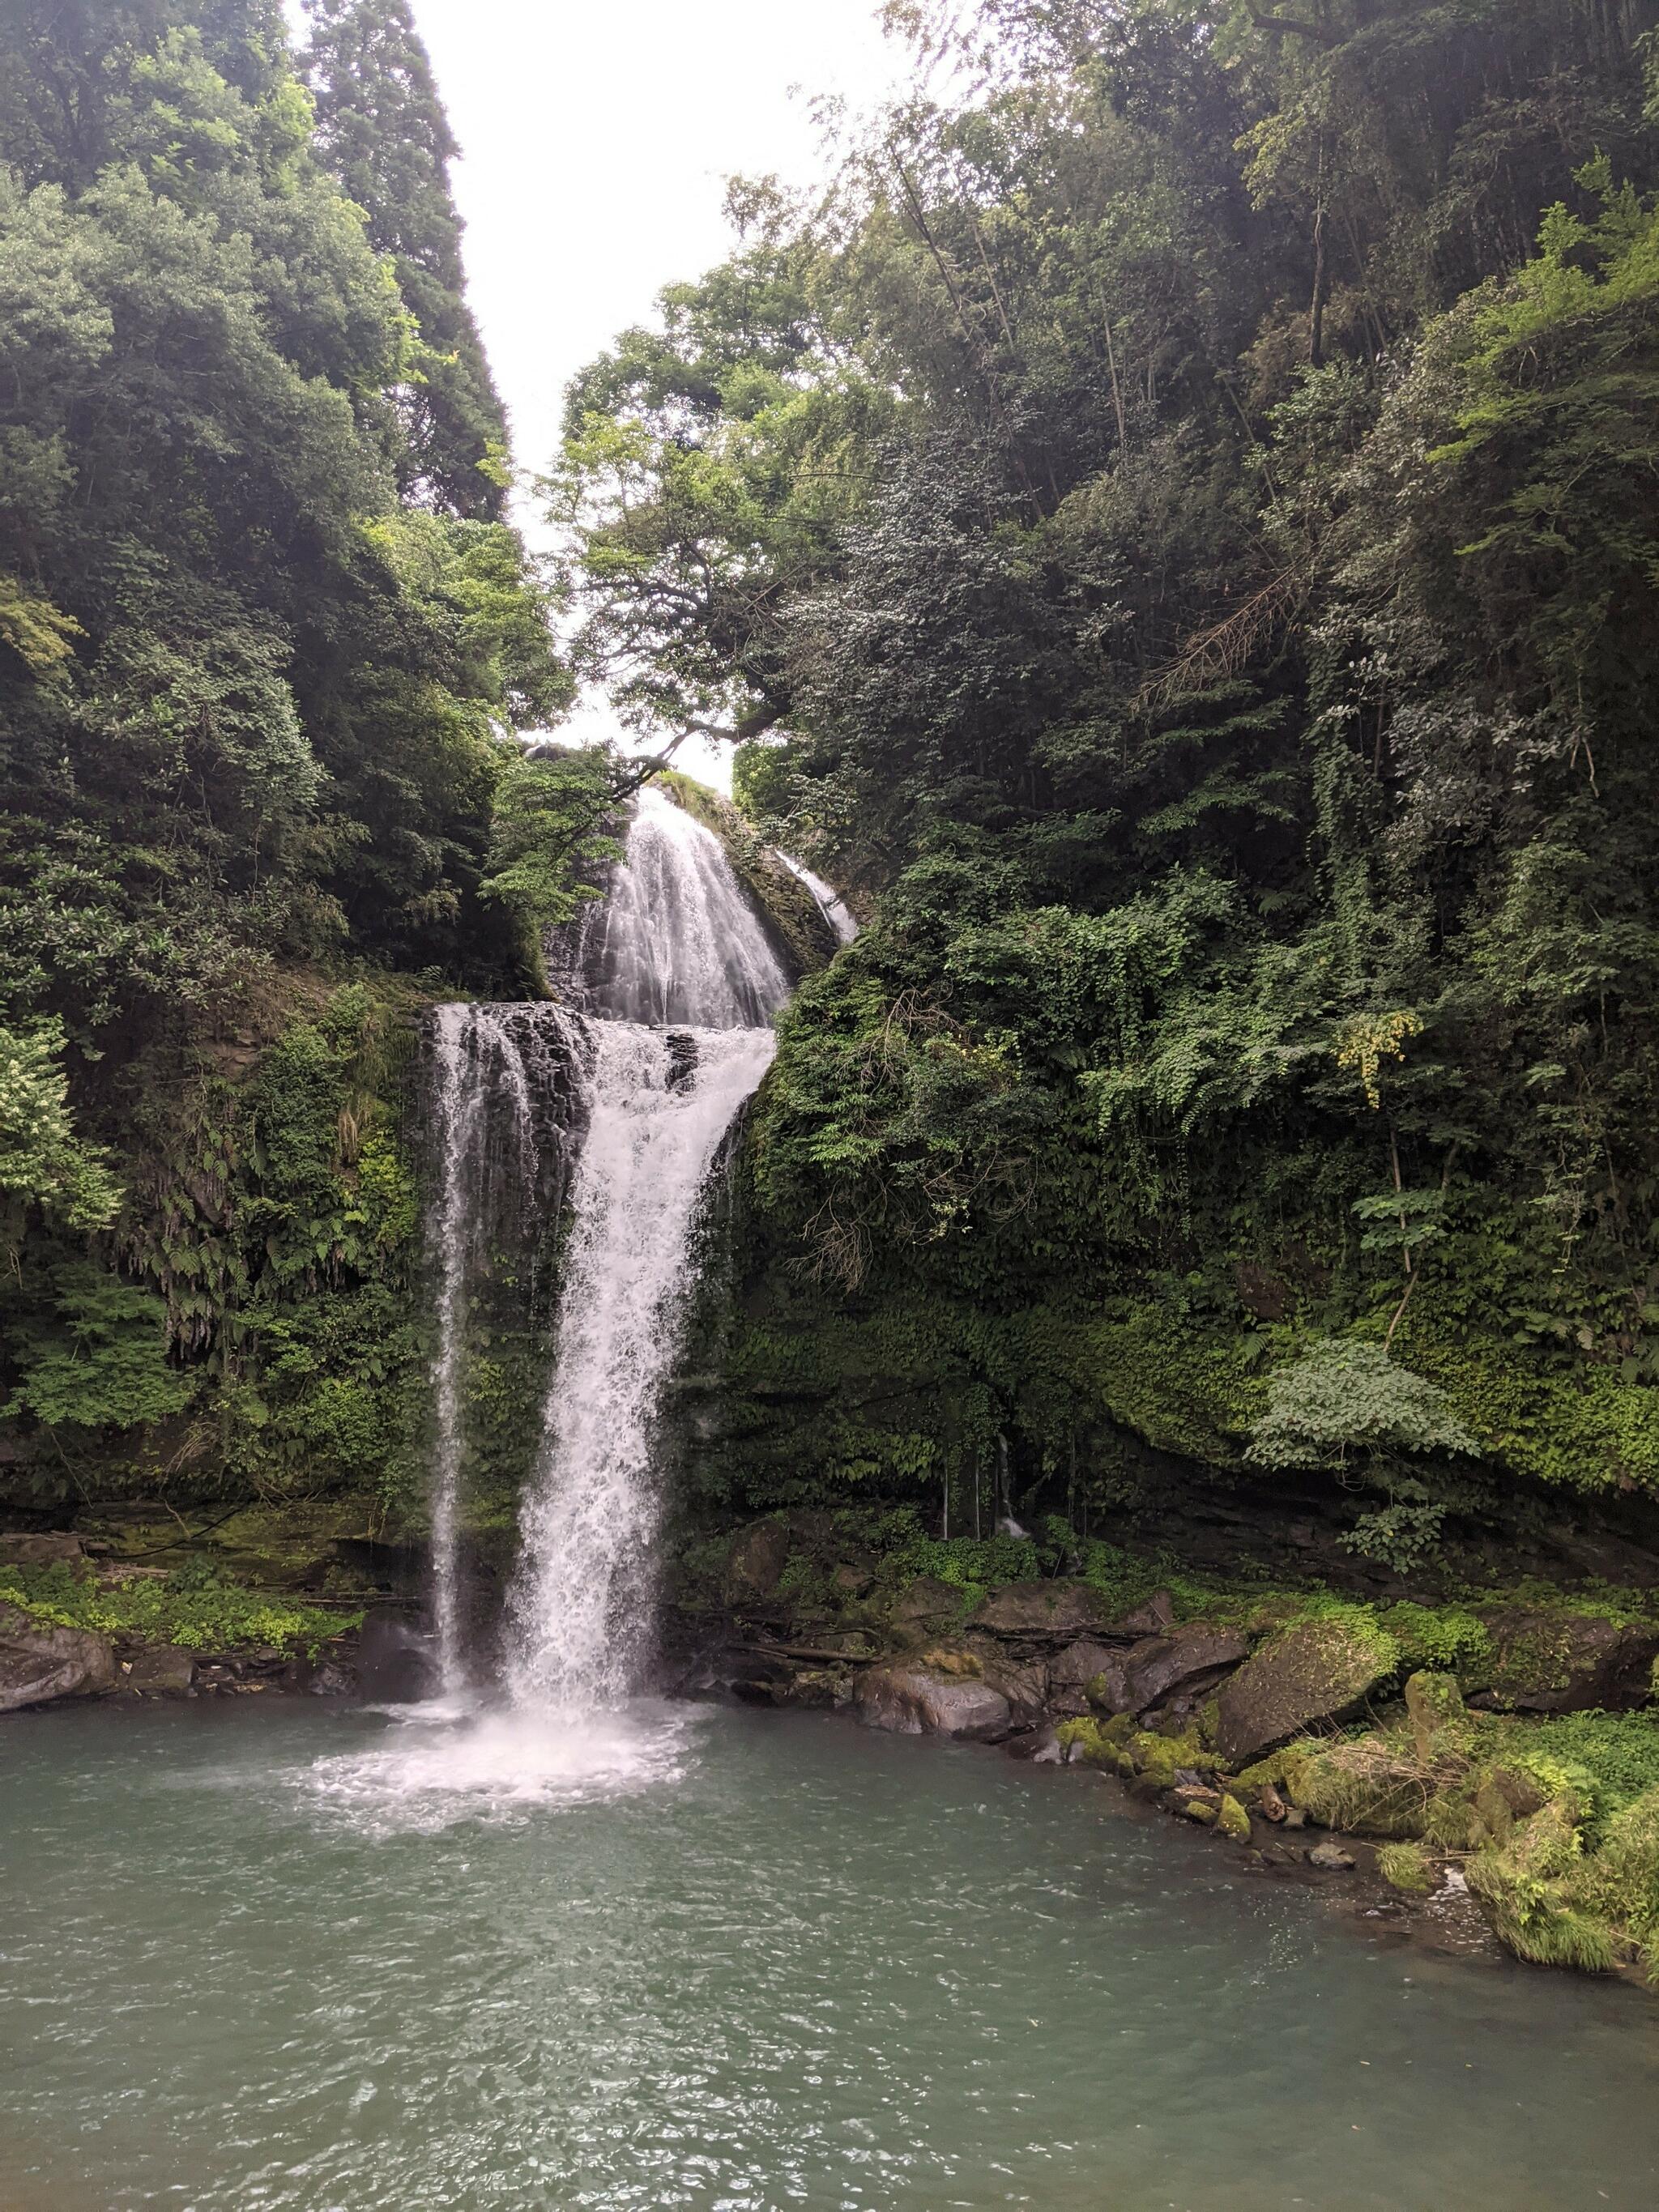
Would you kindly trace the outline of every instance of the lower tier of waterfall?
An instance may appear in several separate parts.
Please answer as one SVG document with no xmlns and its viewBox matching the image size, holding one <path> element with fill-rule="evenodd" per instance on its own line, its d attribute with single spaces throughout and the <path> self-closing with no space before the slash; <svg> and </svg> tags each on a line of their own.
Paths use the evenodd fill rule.
<svg viewBox="0 0 1659 2212">
<path fill-rule="evenodd" d="M 776 1042 L 769 1028 L 653 1030 L 630 1022 L 585 1023 L 586 1134 L 571 1187 L 573 1212 L 543 1451 L 523 1513 L 521 1565 L 510 1597 L 509 1684 L 515 1703 L 587 1709 L 615 1704 L 638 1689 L 649 1656 L 659 1488 L 653 1463 L 653 1430 L 662 1386 L 677 1349 L 692 1265 L 690 1246 L 699 1194 L 725 1133 L 764 1073 Z"/>
<path fill-rule="evenodd" d="M 464 1687 L 466 1674 L 458 1558 L 458 1534 L 466 1443 L 465 1398 L 470 1336 L 490 1272 L 509 1264 L 532 1274 L 563 1203 L 570 1156 L 581 1132 L 585 1087 L 582 1026 L 553 1004 L 449 1004 L 436 1008 L 430 1038 L 430 1125 L 438 1195 L 427 1223 L 434 1304 L 430 1501 L 434 1624 L 440 1685 L 447 1695 Z"/>
</svg>

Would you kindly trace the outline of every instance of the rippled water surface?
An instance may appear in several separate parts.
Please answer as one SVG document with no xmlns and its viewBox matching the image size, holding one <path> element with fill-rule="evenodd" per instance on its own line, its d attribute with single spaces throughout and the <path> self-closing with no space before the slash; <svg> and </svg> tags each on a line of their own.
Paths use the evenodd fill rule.
<svg viewBox="0 0 1659 2212">
<path fill-rule="evenodd" d="M 470 2208 L 1042 2208 L 1042 2211 L 1534 2212 L 1659 2204 L 1659 2008 L 1630 1990 L 1381 1948 L 1303 1890 L 1247 1878 L 1216 1839 L 1129 1817 L 1112 1787 L 1078 1772 L 1024 1769 L 987 1752 L 870 1736 L 836 1719 L 643 1708 L 595 1735 L 462 1718 L 447 1725 L 294 1703 L 59 1712 L 9 1720 L 0 1737 L 0 2205 L 5 2212 L 99 2212 L 160 2204 L 187 2212 L 431 2212 Z"/>
</svg>

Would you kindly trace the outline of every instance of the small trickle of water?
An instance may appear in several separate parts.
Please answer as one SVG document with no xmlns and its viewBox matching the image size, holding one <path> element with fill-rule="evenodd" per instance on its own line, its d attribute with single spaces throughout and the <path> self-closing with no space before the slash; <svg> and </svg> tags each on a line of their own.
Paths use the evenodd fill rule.
<svg viewBox="0 0 1659 2212">
<path fill-rule="evenodd" d="M 841 945 L 851 944 L 860 933 L 860 925 L 839 892 L 803 863 L 781 850 L 778 854 L 784 865 L 809 891 Z"/>
</svg>

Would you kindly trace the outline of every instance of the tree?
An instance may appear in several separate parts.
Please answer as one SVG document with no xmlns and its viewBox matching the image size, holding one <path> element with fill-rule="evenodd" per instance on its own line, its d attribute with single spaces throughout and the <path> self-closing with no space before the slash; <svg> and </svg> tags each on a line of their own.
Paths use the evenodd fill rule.
<svg viewBox="0 0 1659 2212">
<path fill-rule="evenodd" d="M 507 425 L 465 292 L 461 225 L 447 173 L 457 151 L 408 0 L 305 0 L 313 27 L 303 67 L 316 106 L 317 151 L 367 216 L 371 246 L 391 258 L 400 293 L 413 318 L 418 339 L 397 399 L 404 433 L 398 462 L 400 489 L 425 505 L 470 520 L 500 520 L 507 484 Z"/>
</svg>

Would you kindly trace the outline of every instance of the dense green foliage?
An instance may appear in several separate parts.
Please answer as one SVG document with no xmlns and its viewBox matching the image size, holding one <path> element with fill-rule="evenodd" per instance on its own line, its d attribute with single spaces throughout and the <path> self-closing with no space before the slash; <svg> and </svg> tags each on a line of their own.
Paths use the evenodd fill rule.
<svg viewBox="0 0 1659 2212">
<path fill-rule="evenodd" d="M 412 1028 L 424 1001 L 468 988 L 511 994 L 539 987 L 538 932 L 592 833 L 592 763 L 529 769 L 512 732 L 545 723 L 570 691 L 549 631 L 549 597 L 501 512 L 506 433 L 466 308 L 446 165 L 453 147 L 406 7 L 322 5 L 302 76 L 275 0 L 21 0 L 0 14 L 0 1445 L 25 1496 L 171 1483 L 286 1494 L 344 1483 L 395 1490 L 409 1465 L 419 1365 L 416 1168 L 405 1126 Z M 538 846 L 537 811 L 562 776 L 580 787 Z"/>
<path fill-rule="evenodd" d="M 450 193 L 447 168 L 457 149 L 407 0 L 306 0 L 313 31 L 305 53 L 304 76 L 315 101 L 318 150 L 367 218 L 368 241 L 377 252 L 391 257 L 400 295 L 413 316 L 417 335 L 405 382 L 395 396 L 403 433 L 398 473 L 405 492 L 474 520 L 499 520 L 507 476 L 507 422 L 464 291 L 460 223 Z"/>
<path fill-rule="evenodd" d="M 1021 1499 L 1115 1483 L 1113 1431 L 1222 1467 L 1321 1468 L 1371 1493 L 1356 1544 L 1403 1565 L 1435 1544 L 1445 1509 L 1538 1482 L 1594 1492 L 1659 1492 L 1657 866 L 1650 707 L 1658 679 L 1659 167 L 1650 0 L 1336 0 L 1266 12 L 1225 0 L 985 0 L 975 14 L 896 9 L 922 44 L 951 47 L 968 94 L 943 107 L 919 88 L 854 146 L 825 205 L 738 186 L 734 258 L 665 297 L 660 329 L 630 331 L 574 386 L 560 502 L 576 524 L 589 664 L 623 674 L 639 707 L 739 732 L 736 791 L 757 826 L 854 890 L 872 925 L 797 1001 L 750 1130 L 736 1205 L 740 1294 L 726 1323 L 726 1427 L 698 1462 L 707 1486 L 766 1501 L 848 1486 L 983 1487 L 1000 1432 Z M 1311 1340 L 1369 1361 L 1349 1434 L 1289 1448 L 1285 1391 Z"/>
</svg>

